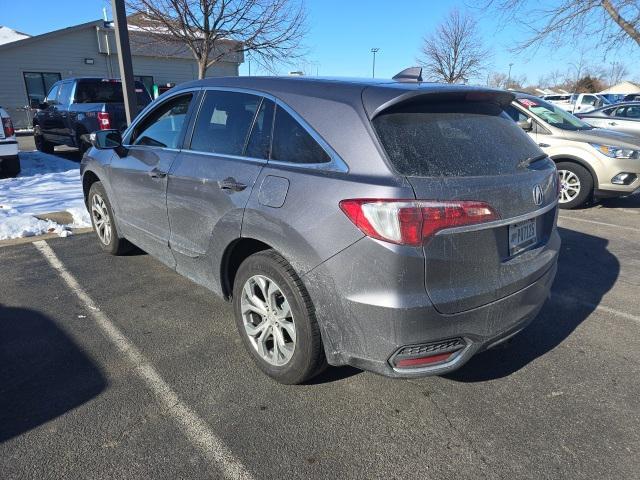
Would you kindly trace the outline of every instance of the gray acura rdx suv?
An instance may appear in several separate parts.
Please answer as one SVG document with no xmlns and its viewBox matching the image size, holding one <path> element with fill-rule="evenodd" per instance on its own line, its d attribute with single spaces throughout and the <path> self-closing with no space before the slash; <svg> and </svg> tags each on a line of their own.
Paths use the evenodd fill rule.
<svg viewBox="0 0 640 480">
<path fill-rule="evenodd" d="M 213 78 L 179 85 L 149 105 L 123 134 L 110 130 L 96 132 L 82 164 L 84 195 L 102 249 L 118 255 L 133 243 L 188 278 L 233 302 L 237 327 L 248 352 L 264 372 L 282 383 L 302 383 L 327 365 L 349 365 L 399 378 L 445 373 L 461 366 L 475 353 L 499 343 L 524 328 L 535 317 L 548 296 L 555 273 L 560 240 L 556 230 L 558 187 L 555 165 L 504 112 L 514 98 L 509 92 L 470 87 L 422 83 L 419 71 L 409 70 L 387 81 L 304 78 Z"/>
</svg>

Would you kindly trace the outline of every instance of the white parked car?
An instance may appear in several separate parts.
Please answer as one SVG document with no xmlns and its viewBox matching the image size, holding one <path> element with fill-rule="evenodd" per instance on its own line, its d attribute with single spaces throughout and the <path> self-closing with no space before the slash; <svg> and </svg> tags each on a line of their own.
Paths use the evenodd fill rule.
<svg viewBox="0 0 640 480">
<path fill-rule="evenodd" d="M 2 125 L 0 128 L 0 178 L 16 176 L 20 171 L 20 166 L 18 154 L 18 144 L 11 119 L 6 111 L 0 106 L 0 117 Z"/>
<path fill-rule="evenodd" d="M 546 95 L 541 97 L 546 101 L 563 109 L 571 113 L 585 113 L 611 104 L 611 102 L 605 97 L 603 95 L 591 93 L 579 93 L 581 94 L 561 95 Z"/>
</svg>

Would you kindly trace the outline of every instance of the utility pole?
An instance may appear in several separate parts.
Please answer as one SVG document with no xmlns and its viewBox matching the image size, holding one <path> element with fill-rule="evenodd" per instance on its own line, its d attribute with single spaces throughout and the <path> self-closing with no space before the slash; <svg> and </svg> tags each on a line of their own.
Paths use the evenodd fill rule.
<svg viewBox="0 0 640 480">
<path fill-rule="evenodd" d="M 376 53 L 381 49 L 377 48 L 371 48 L 371 52 L 373 53 L 373 59 L 372 74 L 372 78 L 375 78 L 375 67 Z"/>
<path fill-rule="evenodd" d="M 124 0 L 111 0 L 112 9 L 115 23 L 115 34 L 121 80 L 127 124 L 130 125 L 137 112 L 137 108 L 131 54 L 127 23 L 126 13 Z"/>
<path fill-rule="evenodd" d="M 511 69 L 513 65 L 513 63 L 509 63 L 509 69 L 507 82 L 505 88 L 506 89 L 508 89 L 510 84 L 511 78 Z"/>
</svg>

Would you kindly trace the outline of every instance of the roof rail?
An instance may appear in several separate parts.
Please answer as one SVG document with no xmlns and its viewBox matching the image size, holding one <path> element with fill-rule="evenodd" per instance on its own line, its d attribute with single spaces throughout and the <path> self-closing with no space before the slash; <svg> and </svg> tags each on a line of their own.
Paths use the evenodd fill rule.
<svg viewBox="0 0 640 480">
<path fill-rule="evenodd" d="M 401 82 L 423 82 L 422 71 L 422 67 L 408 67 L 397 74 L 391 79 Z"/>
</svg>

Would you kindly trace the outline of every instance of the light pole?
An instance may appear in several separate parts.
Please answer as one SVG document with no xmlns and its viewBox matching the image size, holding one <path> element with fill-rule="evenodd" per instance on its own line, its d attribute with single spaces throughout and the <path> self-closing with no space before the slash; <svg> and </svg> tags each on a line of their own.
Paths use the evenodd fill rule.
<svg viewBox="0 0 640 480">
<path fill-rule="evenodd" d="M 372 77 L 375 78 L 375 67 L 376 53 L 381 49 L 377 48 L 371 48 L 371 52 L 373 53 L 373 60 L 372 73 Z"/>
<path fill-rule="evenodd" d="M 513 65 L 513 63 L 509 63 L 509 68 L 508 77 L 506 85 L 507 90 L 508 89 L 510 84 L 511 76 L 510 78 L 511 73 L 511 69 Z"/>
</svg>

